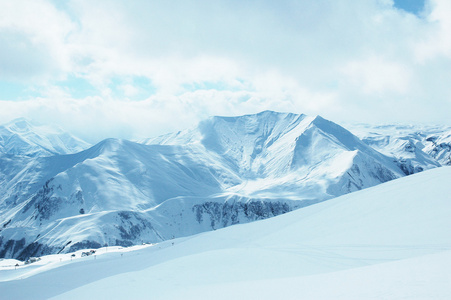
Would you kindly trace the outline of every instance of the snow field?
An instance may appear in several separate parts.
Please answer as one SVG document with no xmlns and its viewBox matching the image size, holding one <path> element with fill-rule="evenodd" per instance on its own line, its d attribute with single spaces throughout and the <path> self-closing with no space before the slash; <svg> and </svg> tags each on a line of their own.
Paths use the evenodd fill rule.
<svg viewBox="0 0 451 300">
<path fill-rule="evenodd" d="M 71 262 L 49 264 L 20 280 L 15 277 L 1 275 L 0 289 L 6 299 L 78 299 L 82 298 L 115 299 L 131 298 L 136 299 L 272 299 L 276 298 L 293 299 L 449 299 L 451 295 L 450 285 L 451 271 L 451 197 L 451 167 L 442 167 L 406 177 L 294 211 L 271 219 L 245 224 L 165 242 L 119 256 L 119 252 L 104 254 L 94 261 L 91 257 Z M 18 270 L 8 270 L 9 275 Z"/>
</svg>

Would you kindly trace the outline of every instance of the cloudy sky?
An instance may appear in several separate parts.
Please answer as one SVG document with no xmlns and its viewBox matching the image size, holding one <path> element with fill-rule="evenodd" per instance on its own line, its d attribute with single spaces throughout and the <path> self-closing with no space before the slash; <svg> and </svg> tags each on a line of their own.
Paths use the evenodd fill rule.
<svg viewBox="0 0 451 300">
<path fill-rule="evenodd" d="M 212 115 L 238 115 L 257 112 L 268 109 L 322 116 L 336 122 L 413 122 L 451 124 L 451 1 L 447 0 L 335 0 L 210 0 L 200 1 L 42 0 L 0 0 L 0 124 L 18 117 L 26 117 L 41 123 L 54 123 L 92 142 L 108 137 L 134 138 L 147 137 L 184 128 Z"/>
</svg>

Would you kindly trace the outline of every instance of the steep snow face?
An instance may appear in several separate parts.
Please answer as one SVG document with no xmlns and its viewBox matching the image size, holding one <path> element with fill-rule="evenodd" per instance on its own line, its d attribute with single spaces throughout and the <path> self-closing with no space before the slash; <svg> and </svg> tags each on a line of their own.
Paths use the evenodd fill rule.
<svg viewBox="0 0 451 300">
<path fill-rule="evenodd" d="M 188 144 L 201 145 L 205 150 L 219 154 L 227 160 L 230 167 L 245 178 L 265 177 L 269 175 L 279 175 L 289 170 L 296 138 L 311 122 L 313 118 L 302 115 L 266 111 L 258 114 L 235 117 L 213 117 L 202 122 L 194 129 L 180 132 L 145 141 L 146 144 L 166 144 L 179 145 Z"/>
<path fill-rule="evenodd" d="M 146 145 L 123 140 L 108 139 L 86 150 L 74 154 L 33 158 L 21 156 L 19 160 L 4 158 L 0 170 L 3 174 L 0 203 L 1 236 L 0 241 L 0 257 L 24 258 L 48 253 L 72 251 L 90 245 L 98 247 L 105 245 L 130 245 L 164 240 L 275 216 L 292 210 L 375 185 L 404 175 L 394 162 L 367 145 L 342 127 L 319 117 L 265 111 L 259 114 L 236 117 L 215 117 L 200 123 L 196 128 L 148 141 Z"/>
<path fill-rule="evenodd" d="M 450 129 L 442 133 L 436 134 L 430 134 L 425 140 L 430 143 L 425 147 L 424 151 L 427 153 L 443 165 L 451 165 L 451 129 Z"/>
<path fill-rule="evenodd" d="M 80 257 L 80 252 L 72 262 L 69 254 L 43 257 L 43 261 L 25 266 L 19 261 L 19 267 L 14 271 L 16 261 L 0 271 L 0 288 L 4 298 L 39 299 L 126 298 L 179 299 L 211 298 L 216 299 L 276 299 L 400 299 L 447 299 L 451 293 L 449 272 L 451 265 L 450 211 L 451 167 L 444 167 L 426 171 L 294 211 L 274 218 L 164 242 L 132 252 L 121 249 L 116 252 L 100 249 L 98 257 Z"/>
<path fill-rule="evenodd" d="M 95 212 L 115 209 L 119 210 L 130 209 L 147 209 L 161 203 L 165 200 L 181 195 L 190 196 L 206 196 L 222 191 L 223 186 L 240 180 L 234 174 L 223 168 L 217 161 L 201 156 L 189 147 L 175 146 L 143 145 L 123 140 L 108 139 L 84 152 L 74 155 L 79 161 L 77 164 L 54 177 L 53 186 L 59 187 L 54 192 L 55 196 L 67 197 L 67 191 L 74 192 L 86 199 L 90 199 L 89 203 L 85 201 L 85 212 Z M 216 175 L 220 173 L 222 177 Z"/>
<path fill-rule="evenodd" d="M 18 255 L 28 256 L 48 251 L 61 251 L 66 246 L 89 244 L 103 245 L 106 243 L 126 245 L 133 243 L 142 243 L 142 239 L 154 241 L 163 239 L 162 234 L 169 230 L 162 229 L 160 233 L 154 231 L 151 222 L 153 216 L 163 214 L 166 223 L 174 223 L 159 210 L 154 209 L 163 202 L 179 196 L 204 198 L 222 192 L 224 188 L 240 179 L 217 163 L 221 158 L 213 160 L 200 156 L 189 147 L 173 146 L 148 146 L 120 140 L 108 139 L 85 151 L 76 154 L 41 159 L 42 169 L 46 170 L 48 176 L 41 176 L 41 180 L 53 174 L 37 191 L 19 199 L 14 199 L 15 206 L 11 204 L 12 200 L 4 201 L 4 206 L 13 207 L 2 212 L 2 219 L 7 221 L 3 224 L 2 241 L 0 239 L 1 256 Z M 181 215 L 184 209 L 190 209 L 192 204 L 185 205 L 179 202 L 179 206 L 171 207 L 173 215 Z M 54 164 L 60 168 L 67 167 L 62 170 L 55 170 Z M 174 235 L 167 233 L 164 238 L 169 238 Z M 66 162 L 55 162 L 62 158 Z M 150 213 L 143 213 L 150 209 Z"/>
<path fill-rule="evenodd" d="M 405 174 L 412 174 L 443 165 L 451 165 L 451 128 L 444 126 L 422 126 L 400 125 L 374 125 L 361 124 L 357 125 L 349 125 L 350 130 L 369 145 L 378 151 L 392 158 L 396 161 Z"/>
<path fill-rule="evenodd" d="M 78 152 L 88 148 L 89 144 L 58 128 L 42 125 L 34 125 L 24 118 L 20 118 L 0 126 L 0 153 L 25 156 L 49 156 L 59 154 L 66 154 Z"/>
<path fill-rule="evenodd" d="M 207 152 L 214 152 L 225 158 L 229 167 L 243 177 L 243 182 L 229 190 L 250 196 L 271 197 L 278 195 L 293 196 L 298 199 L 321 200 L 364 188 L 402 176 L 402 172 L 390 159 L 371 148 L 341 126 L 320 117 L 265 111 L 258 114 L 239 117 L 214 117 L 200 123 L 196 128 L 145 141 L 147 143 L 181 145 L 187 144 L 200 146 Z"/>
</svg>

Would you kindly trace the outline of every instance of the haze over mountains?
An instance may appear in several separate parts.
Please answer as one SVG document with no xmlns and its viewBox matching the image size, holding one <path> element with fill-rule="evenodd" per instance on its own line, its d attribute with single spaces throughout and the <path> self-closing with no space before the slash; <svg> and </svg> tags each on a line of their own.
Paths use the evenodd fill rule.
<svg viewBox="0 0 451 300">
<path fill-rule="evenodd" d="M 0 153 L 21 156 L 48 156 L 75 153 L 83 150 L 90 146 L 89 144 L 55 126 L 43 125 L 35 125 L 25 118 L 20 118 L 0 126 Z"/>
<path fill-rule="evenodd" d="M 124 140 L 108 139 L 90 147 L 85 142 L 59 130 L 41 126 L 34 126 L 22 119 L 0 127 L 0 223 L 0 257 L 12 257 L 21 259 L 53 253 L 65 253 L 80 249 L 116 245 L 127 246 L 145 243 L 153 243 L 275 216 L 309 205 L 421 171 L 447 164 L 451 148 L 449 128 L 403 135 L 395 128 L 387 127 L 380 135 L 367 128 L 361 127 L 359 133 L 363 141 L 339 125 L 319 117 L 267 111 L 258 114 L 235 117 L 213 117 L 188 130 L 138 142 Z"/>
</svg>

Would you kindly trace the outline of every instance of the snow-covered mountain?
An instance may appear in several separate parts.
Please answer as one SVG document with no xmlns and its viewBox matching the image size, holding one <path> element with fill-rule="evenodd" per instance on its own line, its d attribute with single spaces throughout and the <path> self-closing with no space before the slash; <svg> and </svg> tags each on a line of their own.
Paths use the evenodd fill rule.
<svg viewBox="0 0 451 300">
<path fill-rule="evenodd" d="M 427 153 L 443 165 L 451 165 L 451 128 L 447 128 L 449 129 L 445 132 L 437 134 L 429 134 L 426 139 L 426 142 L 430 142 L 426 146 L 424 150 Z"/>
<path fill-rule="evenodd" d="M 43 257 L 41 261 L 27 265 L 15 260 L 0 262 L 0 289 L 5 299 L 78 299 L 86 298 L 131 299 L 378 299 L 449 299 L 451 295 L 450 275 L 451 261 L 450 215 L 451 207 L 450 194 L 451 166 L 430 170 L 300 209 L 274 218 L 164 242 L 134 251 L 126 249 L 99 249 L 94 257 L 80 257 L 81 253 L 55 255 Z"/>
<path fill-rule="evenodd" d="M 144 141 L 145 144 L 188 145 L 197 146 L 205 152 L 218 154 L 226 160 L 228 168 L 235 171 L 244 180 L 232 189 L 237 192 L 255 196 L 263 196 L 293 193 L 295 198 L 311 199 L 317 199 L 320 194 L 334 196 L 361 189 L 402 176 L 402 172 L 389 158 L 374 150 L 344 128 L 319 116 L 313 117 L 302 115 L 265 111 L 258 114 L 239 117 L 214 117 L 200 123 L 196 128 Z"/>
<path fill-rule="evenodd" d="M 14 257 L 25 259 L 30 256 L 71 251 L 83 248 L 110 245 L 128 246 L 145 242 L 156 242 L 275 216 L 308 205 L 404 176 L 400 168 L 389 158 L 378 152 L 338 125 L 319 117 L 265 111 L 259 114 L 236 117 L 214 117 L 189 130 L 147 141 L 143 144 L 122 140 L 108 139 L 84 151 L 68 155 L 57 155 L 46 157 L 1 157 L 0 172 L 2 181 L 0 207 L 0 257 Z"/>
<path fill-rule="evenodd" d="M 57 127 L 45 125 L 35 125 L 25 118 L 19 118 L 0 126 L 0 154 L 5 154 L 25 156 L 50 156 L 54 155 L 76 153 L 88 148 L 90 145 L 82 140 L 68 133 Z"/>
<path fill-rule="evenodd" d="M 446 126 L 404 125 L 377 125 L 360 124 L 349 126 L 350 130 L 366 143 L 378 151 L 390 157 L 392 157 L 406 174 L 411 174 L 444 165 L 451 165 L 451 127 Z"/>
</svg>

